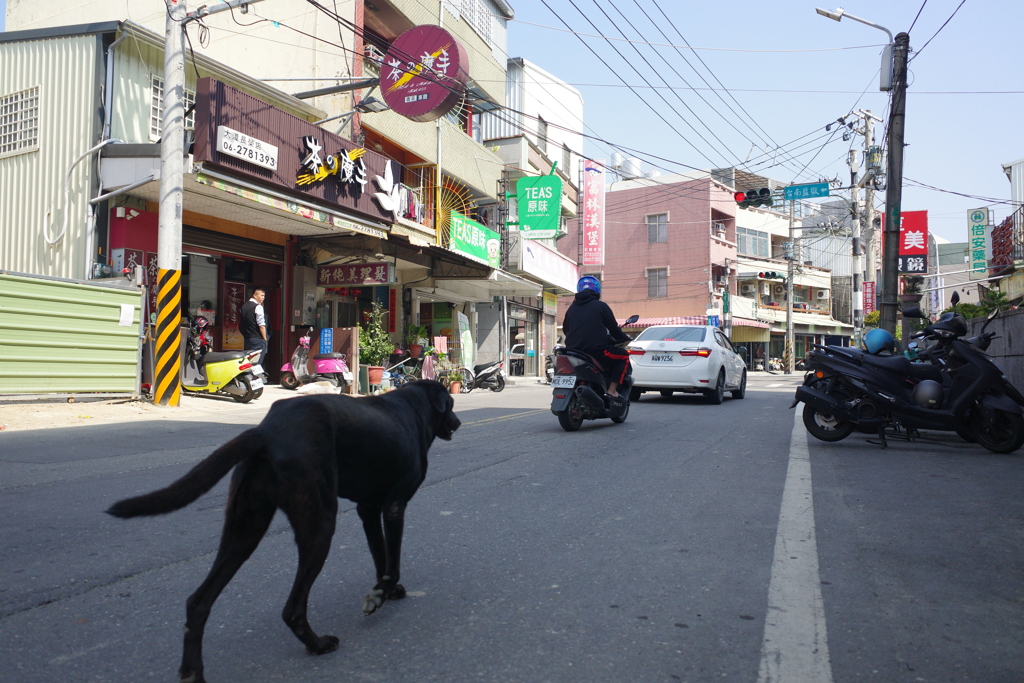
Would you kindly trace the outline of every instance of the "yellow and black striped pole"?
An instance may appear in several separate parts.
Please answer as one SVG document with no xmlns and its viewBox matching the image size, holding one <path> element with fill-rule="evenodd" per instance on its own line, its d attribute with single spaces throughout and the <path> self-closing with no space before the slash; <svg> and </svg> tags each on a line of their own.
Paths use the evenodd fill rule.
<svg viewBox="0 0 1024 683">
<path fill-rule="evenodd" d="M 167 9 L 164 60 L 163 110 L 161 140 L 161 167 L 158 244 L 157 324 L 156 361 L 154 384 L 154 404 L 166 406 L 178 406 L 181 389 L 180 333 L 179 328 L 182 312 L 181 263 L 183 200 L 184 114 L 184 21 L 186 17 L 185 0 L 165 0 Z"/>
<path fill-rule="evenodd" d="M 160 405 L 175 407 L 179 404 L 180 390 L 180 366 L 181 271 L 159 269 L 157 304 L 157 331 L 155 360 L 154 402 Z"/>
</svg>

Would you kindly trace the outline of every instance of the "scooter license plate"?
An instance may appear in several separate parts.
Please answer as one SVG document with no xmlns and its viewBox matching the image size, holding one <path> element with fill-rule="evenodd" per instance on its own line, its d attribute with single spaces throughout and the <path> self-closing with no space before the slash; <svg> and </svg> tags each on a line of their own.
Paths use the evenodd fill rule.
<svg viewBox="0 0 1024 683">
<path fill-rule="evenodd" d="M 577 378 L 574 376 L 557 376 L 552 378 L 551 382 L 551 386 L 555 388 L 573 388 Z"/>
<path fill-rule="evenodd" d="M 262 376 L 265 373 L 261 365 L 256 364 L 251 367 L 251 372 L 258 377 Z"/>
<path fill-rule="evenodd" d="M 256 376 L 250 380 L 250 385 L 253 390 L 256 390 L 264 387 L 264 383 L 262 377 Z"/>
</svg>

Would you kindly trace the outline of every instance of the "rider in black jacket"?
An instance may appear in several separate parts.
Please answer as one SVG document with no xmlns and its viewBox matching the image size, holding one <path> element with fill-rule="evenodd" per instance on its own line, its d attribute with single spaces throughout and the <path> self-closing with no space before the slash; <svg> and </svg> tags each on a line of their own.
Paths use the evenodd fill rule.
<svg viewBox="0 0 1024 683">
<path fill-rule="evenodd" d="M 618 398 L 617 388 L 625 376 L 629 356 L 627 350 L 613 345 L 630 339 L 618 326 L 611 308 L 600 299 L 600 281 L 591 276 L 584 276 L 579 280 L 574 301 L 567 311 L 563 321 L 566 348 L 583 352 L 595 357 L 600 363 L 609 382 L 607 395 Z"/>
</svg>

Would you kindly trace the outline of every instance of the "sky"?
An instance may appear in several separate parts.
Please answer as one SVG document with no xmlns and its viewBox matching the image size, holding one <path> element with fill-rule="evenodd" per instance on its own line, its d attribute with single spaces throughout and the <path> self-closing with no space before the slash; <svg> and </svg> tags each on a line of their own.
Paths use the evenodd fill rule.
<svg viewBox="0 0 1024 683">
<path fill-rule="evenodd" d="M 881 46 L 889 40 L 883 31 L 846 18 L 839 22 L 816 14 L 814 0 L 770 2 L 745 0 L 716 3 L 669 0 L 606 0 L 511 0 L 517 19 L 510 23 L 509 53 L 529 60 L 577 88 L 584 94 L 586 132 L 613 144 L 586 141 L 584 152 L 593 157 L 610 158 L 615 144 L 642 151 L 643 169 L 666 173 L 694 168 L 740 166 L 788 184 L 838 178 L 849 185 L 848 149 L 864 149 L 861 135 L 844 142 L 839 125 L 826 132 L 824 126 L 859 108 L 886 119 L 890 96 L 878 88 Z M 903 211 L 928 210 L 930 230 L 952 242 L 967 241 L 967 210 L 989 205 L 997 222 L 1011 213 L 1008 202 L 1011 188 L 1001 165 L 1024 157 L 1024 70 L 1018 29 L 1024 25 L 1024 4 L 1018 0 L 965 0 L 952 18 L 962 0 L 849 0 L 846 12 L 889 29 L 893 35 L 910 30 L 911 57 L 906 114 Z M 682 48 L 611 41 L 597 36 L 623 39 Z M 875 126 L 876 144 L 884 142 L 885 126 Z M 875 192 L 879 207 L 884 202 L 885 192 Z M 834 11 L 837 5 L 816 5 Z M 919 187 L 926 184 L 947 192 Z"/>
<path fill-rule="evenodd" d="M 847 18 L 839 22 L 815 14 L 815 0 L 732 0 L 727 3 L 660 0 L 510 0 L 517 19 L 509 23 L 509 55 L 526 58 L 580 90 L 585 100 L 584 132 L 606 142 L 587 140 L 582 151 L 590 157 L 610 159 L 613 149 L 632 148 L 646 171 L 673 172 L 735 165 L 789 184 L 838 178 L 848 185 L 847 150 L 864 148 L 859 134 L 844 142 L 839 125 L 826 132 L 824 126 L 859 108 L 887 118 L 889 94 L 878 90 L 881 46 L 889 39 L 882 31 Z M 888 28 L 893 33 L 910 32 L 911 57 L 906 115 L 903 211 L 928 210 L 930 230 L 950 241 L 966 241 L 968 210 L 989 205 L 997 222 L 1009 214 L 1010 185 L 1000 165 L 1024 158 L 1024 73 L 1019 31 L 1024 24 L 1024 3 L 1019 0 L 855 0 L 844 5 L 848 13 Z M 876 143 L 884 142 L 885 124 L 876 126 Z M 3 27 L 7 0 L 0 0 L 0 31 Z M 264 1 L 263 12 L 271 16 L 274 0 Z"/>
</svg>

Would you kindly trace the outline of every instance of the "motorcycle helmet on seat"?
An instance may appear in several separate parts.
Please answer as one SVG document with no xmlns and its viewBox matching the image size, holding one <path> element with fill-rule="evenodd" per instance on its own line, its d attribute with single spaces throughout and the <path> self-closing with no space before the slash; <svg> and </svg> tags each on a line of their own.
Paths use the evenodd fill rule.
<svg viewBox="0 0 1024 683">
<path fill-rule="evenodd" d="M 577 284 L 577 292 L 581 292 L 588 289 L 594 291 L 599 294 L 601 293 L 601 282 L 595 277 L 587 275 L 580 278 Z"/>
<path fill-rule="evenodd" d="M 880 328 L 870 329 L 864 336 L 863 343 L 866 352 L 876 355 L 883 352 L 894 353 L 896 348 L 895 340 L 890 332 Z"/>
<path fill-rule="evenodd" d="M 193 324 L 197 330 L 203 330 L 209 326 L 209 320 L 204 316 L 198 315 L 193 320 Z"/>
</svg>

